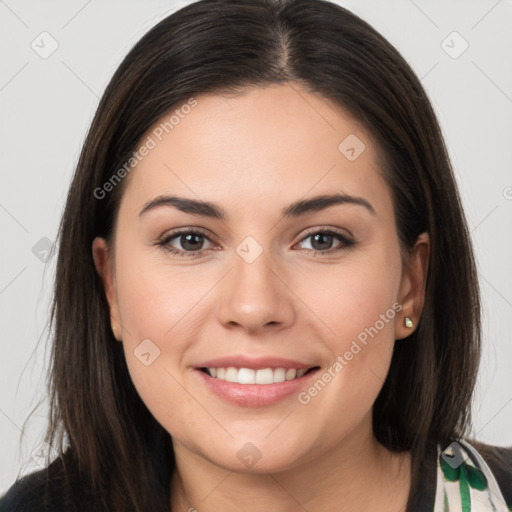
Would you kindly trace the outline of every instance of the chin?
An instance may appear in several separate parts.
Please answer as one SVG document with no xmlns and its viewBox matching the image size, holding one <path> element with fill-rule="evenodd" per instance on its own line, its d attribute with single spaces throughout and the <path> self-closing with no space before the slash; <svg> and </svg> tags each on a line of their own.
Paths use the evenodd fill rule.
<svg viewBox="0 0 512 512">
<path fill-rule="evenodd" d="M 303 456 L 298 453 L 298 447 L 286 446 L 277 447 L 273 446 L 269 443 L 260 443 L 248 441 L 232 444 L 223 447 L 218 445 L 219 450 L 215 453 L 204 453 L 204 457 L 214 464 L 230 471 L 242 474 L 259 474 L 276 473 L 288 470 L 299 465 Z M 303 451 L 303 445 L 300 450 Z"/>
</svg>

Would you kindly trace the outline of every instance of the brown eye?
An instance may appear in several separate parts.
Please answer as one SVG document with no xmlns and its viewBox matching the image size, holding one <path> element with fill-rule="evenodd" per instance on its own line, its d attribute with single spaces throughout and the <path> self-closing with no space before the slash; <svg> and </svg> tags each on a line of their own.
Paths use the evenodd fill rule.
<svg viewBox="0 0 512 512">
<path fill-rule="evenodd" d="M 356 243 L 347 236 L 343 234 L 329 230 L 322 230 L 320 231 L 316 231 L 309 234 L 300 241 L 302 243 L 307 240 L 311 240 L 309 243 L 310 247 L 304 247 L 308 250 L 320 253 L 332 253 L 352 246 Z M 333 247 L 333 244 L 338 240 L 338 244 Z"/>
<path fill-rule="evenodd" d="M 156 244 L 170 252 L 182 256 L 201 256 L 205 251 L 204 242 L 209 239 L 206 235 L 197 231 L 187 230 L 177 231 L 166 236 Z"/>
<path fill-rule="evenodd" d="M 204 236 L 200 234 L 192 233 L 187 234 L 183 234 L 176 237 L 179 241 L 181 245 L 184 250 L 189 251 L 199 250 L 202 248 L 204 241 Z"/>
</svg>

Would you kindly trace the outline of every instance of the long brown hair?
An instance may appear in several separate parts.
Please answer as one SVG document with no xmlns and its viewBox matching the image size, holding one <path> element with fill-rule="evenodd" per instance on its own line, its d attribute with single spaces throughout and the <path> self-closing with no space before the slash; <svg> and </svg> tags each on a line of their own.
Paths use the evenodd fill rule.
<svg viewBox="0 0 512 512">
<path fill-rule="evenodd" d="M 398 232 L 403 248 L 411 248 L 419 233 L 429 232 L 431 245 L 425 303 L 420 323 L 408 339 L 396 341 L 390 371 L 373 408 L 373 431 L 380 442 L 394 451 L 411 451 L 413 459 L 413 494 L 419 483 L 419 466 L 429 442 L 447 443 L 466 434 L 470 423 L 470 404 L 478 367 L 480 344 L 480 305 L 475 265 L 468 230 L 444 141 L 430 102 L 417 77 L 395 48 L 367 23 L 341 6 L 322 0 L 202 0 L 185 7 L 162 20 L 137 43 L 119 66 L 103 95 L 84 144 L 70 189 L 59 232 L 60 241 L 51 323 L 55 332 L 49 386 L 51 409 L 46 441 L 63 452 L 68 444 L 82 476 L 110 510 L 161 511 L 169 509 L 169 479 L 175 463 L 167 432 L 158 424 L 142 402 L 130 379 L 121 345 L 113 339 L 105 294 L 92 259 L 91 244 L 96 235 L 111 238 L 124 183 L 99 200 L 96 193 L 130 157 L 147 131 L 175 106 L 203 93 L 243 92 L 247 88 L 294 81 L 338 104 L 360 121 L 376 140 L 384 157 L 382 172 L 392 191 Z"/>
</svg>

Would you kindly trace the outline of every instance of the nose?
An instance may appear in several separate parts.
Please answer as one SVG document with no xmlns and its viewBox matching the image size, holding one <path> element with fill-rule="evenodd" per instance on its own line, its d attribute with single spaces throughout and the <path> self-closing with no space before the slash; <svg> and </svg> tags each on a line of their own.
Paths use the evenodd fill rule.
<svg viewBox="0 0 512 512">
<path fill-rule="evenodd" d="M 231 329 L 238 328 L 252 334 L 262 334 L 287 328 L 295 321 L 294 294 L 286 282 L 286 277 L 277 265 L 273 264 L 269 251 L 264 250 L 258 258 L 251 262 L 235 253 L 233 260 L 233 268 L 221 282 L 218 288 L 217 314 L 220 322 L 223 326 Z"/>
</svg>

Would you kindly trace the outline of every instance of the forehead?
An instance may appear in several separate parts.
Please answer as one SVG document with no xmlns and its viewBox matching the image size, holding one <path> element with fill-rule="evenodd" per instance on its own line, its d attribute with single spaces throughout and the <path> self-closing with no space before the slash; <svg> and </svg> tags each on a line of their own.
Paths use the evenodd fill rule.
<svg viewBox="0 0 512 512">
<path fill-rule="evenodd" d="M 226 205 L 226 210 L 244 208 L 249 215 L 269 213 L 273 204 L 288 204 L 304 196 L 338 192 L 361 195 L 370 200 L 377 210 L 391 207 L 389 190 L 380 173 L 378 150 L 369 133 L 340 107 L 319 95 L 308 92 L 297 84 L 254 88 L 235 95 L 198 95 L 193 101 L 179 105 L 163 117 L 146 133 L 141 142 L 152 147 L 130 173 L 123 201 L 133 208 L 140 207 L 151 198 L 163 194 L 174 194 L 214 201 Z M 195 106 L 183 108 L 186 104 Z"/>
</svg>

